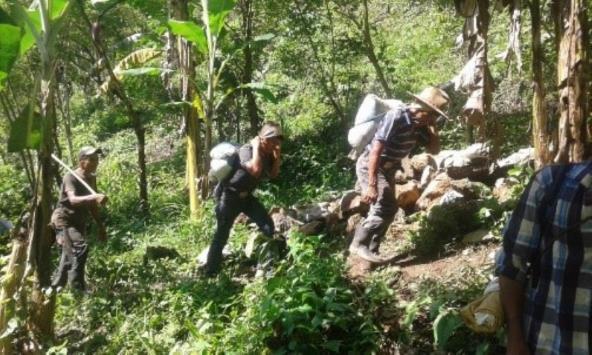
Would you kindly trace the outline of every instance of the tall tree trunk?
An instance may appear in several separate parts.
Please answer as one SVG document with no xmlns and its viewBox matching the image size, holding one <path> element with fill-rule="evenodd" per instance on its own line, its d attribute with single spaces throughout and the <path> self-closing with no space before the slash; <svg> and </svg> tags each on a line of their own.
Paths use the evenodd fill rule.
<svg viewBox="0 0 592 355">
<path fill-rule="evenodd" d="M 589 45 L 588 40 L 587 7 L 584 0 L 569 0 L 561 3 L 559 11 L 560 19 L 560 41 L 558 57 L 558 78 L 560 118 L 558 139 L 559 143 L 558 152 L 554 159 L 556 163 L 579 162 L 584 160 L 588 157 L 587 146 L 587 138 L 588 98 L 588 52 Z"/>
<path fill-rule="evenodd" d="M 68 160 L 72 166 L 76 165 L 77 160 L 75 156 L 72 139 L 71 120 L 70 109 L 71 89 L 69 83 L 64 83 L 60 86 L 64 87 L 61 91 L 59 86 L 58 88 L 56 97 L 59 110 L 61 114 L 62 120 L 64 127 L 64 133 L 67 144 L 68 152 Z"/>
<path fill-rule="evenodd" d="M 234 109 L 235 111 L 234 116 L 234 120 L 233 125 L 234 123 L 235 136 L 236 142 L 240 142 L 241 135 L 240 134 L 240 127 L 241 107 L 240 98 L 237 94 L 234 97 Z"/>
<path fill-rule="evenodd" d="M 193 103 L 190 105 L 185 106 L 183 114 L 186 127 L 186 181 L 189 193 L 190 209 L 191 218 L 195 219 L 199 216 L 201 203 L 201 198 L 198 183 L 200 176 L 203 175 L 200 162 L 200 150 L 202 147 L 202 143 L 200 134 L 201 130 L 201 123 L 194 102 L 197 94 L 196 89 L 194 84 L 195 74 L 194 56 L 191 44 L 179 36 L 177 42 L 179 60 L 179 64 L 182 76 L 181 81 L 181 96 L 183 101 Z M 174 18 L 179 20 L 186 21 L 189 17 L 187 0 L 171 0 L 170 4 Z"/>
<path fill-rule="evenodd" d="M 136 146 L 137 148 L 137 158 L 139 170 L 139 178 L 140 200 L 140 208 L 145 216 L 149 215 L 148 185 L 147 178 L 147 171 L 145 149 L 146 144 L 145 139 L 145 128 L 137 111 L 135 111 L 129 115 L 131 115 L 137 142 Z"/>
<path fill-rule="evenodd" d="M 42 125 L 44 134 L 39 152 L 39 161 L 41 169 L 39 182 L 37 186 L 37 194 L 33 224 L 30 230 L 31 254 L 29 258 L 32 263 L 32 269 L 36 275 L 37 284 L 31 291 L 31 306 L 29 314 L 29 328 L 42 339 L 48 339 L 53 337 L 53 322 L 55 307 L 55 294 L 46 295 L 42 289 L 51 286 L 51 244 L 53 240 L 52 230 L 50 226 L 54 170 L 51 155 L 54 149 L 53 140 L 56 128 L 55 121 L 55 110 L 54 97 L 55 93 L 54 62 L 51 57 L 45 58 L 42 54 L 41 93 L 41 111 Z"/>
<path fill-rule="evenodd" d="M 541 21 L 540 0 L 531 0 L 530 5 L 532 28 L 532 61 L 533 83 L 533 143 L 535 151 L 535 163 L 537 168 L 542 167 L 552 162 L 553 156 L 550 150 L 551 134 L 548 129 L 548 119 L 545 99 L 546 93 L 543 75 L 544 52 L 542 47 L 541 38 Z"/>
<path fill-rule="evenodd" d="M 244 65 L 242 81 L 245 84 L 251 83 L 254 69 L 253 56 L 251 44 L 253 33 L 253 15 L 254 13 L 252 0 L 242 0 L 239 4 L 242 16 L 242 21 L 243 41 L 245 44 L 243 48 Z M 255 96 L 250 89 L 242 90 L 246 101 L 246 106 L 249 119 L 251 135 L 256 135 L 260 127 L 261 121 L 258 113 L 258 109 Z"/>
<path fill-rule="evenodd" d="M 392 98 L 392 92 L 390 88 L 379 61 L 375 53 L 375 50 L 371 34 L 369 19 L 368 0 L 363 0 L 363 23 L 362 30 L 364 41 L 364 46 L 367 56 L 375 70 L 377 77 L 383 88 L 384 92 L 388 98 Z"/>
<path fill-rule="evenodd" d="M 479 21 L 478 25 L 479 29 L 479 35 L 482 37 L 484 50 L 483 57 L 484 68 L 482 70 L 482 78 L 483 82 L 482 86 L 483 116 L 485 119 L 485 131 L 486 139 L 490 141 L 492 149 L 491 151 L 492 157 L 496 158 L 498 157 L 501 144 L 501 127 L 498 120 L 491 114 L 492 95 L 494 84 L 489 68 L 488 59 L 488 33 L 490 21 L 489 6 L 491 1 L 487 0 L 478 0 Z"/>
<path fill-rule="evenodd" d="M 561 10 L 562 2 L 567 0 L 551 0 L 550 7 L 551 14 L 551 18 L 553 22 L 554 38 L 555 49 L 556 53 L 559 53 L 559 49 L 561 40 L 562 33 L 562 29 Z"/>
<path fill-rule="evenodd" d="M 208 44 L 207 65 L 207 89 L 203 105 L 203 118 L 205 122 L 205 151 L 209 152 L 212 146 L 212 127 L 215 111 L 215 105 L 214 100 L 216 80 L 215 60 L 217 48 L 217 35 L 212 34 L 209 19 L 207 18 L 209 13 L 208 0 L 202 0 L 202 16 L 204 17 L 203 21 L 205 25 L 205 31 Z M 206 177 L 199 180 L 201 195 L 202 199 L 206 199 L 209 190 L 207 177 Z M 208 167 L 210 163 L 210 159 L 209 154 L 204 154 L 204 158 L 203 161 L 204 167 Z"/>
<path fill-rule="evenodd" d="M 302 31 L 310 47 L 314 58 L 317 63 L 317 71 L 321 87 L 322 90 L 334 110 L 336 115 L 340 118 L 342 122 L 346 119 L 345 111 L 339 100 L 337 86 L 335 83 L 335 78 L 332 71 L 328 73 L 324 66 L 324 62 L 319 52 L 318 45 L 313 39 L 313 34 L 311 31 L 310 20 L 308 20 L 306 12 L 301 8 L 302 3 L 300 0 L 294 2 L 297 14 L 305 25 L 302 27 Z"/>
<path fill-rule="evenodd" d="M 132 101 L 127 94 L 121 82 L 115 75 L 113 71 L 113 67 L 106 53 L 100 38 L 100 34 L 93 35 L 93 25 L 85 12 L 84 5 L 81 0 L 78 0 L 77 3 L 82 16 L 88 27 L 92 42 L 99 57 L 103 59 L 105 67 L 110 78 L 112 85 L 113 94 L 124 104 L 129 119 L 132 124 L 137 141 L 136 144 L 138 160 L 139 176 L 139 191 L 140 207 L 144 216 L 149 216 L 149 207 L 148 192 L 146 159 L 145 150 L 145 127 L 139 112 L 135 108 Z M 100 26 L 97 22 L 96 26 Z"/>
</svg>

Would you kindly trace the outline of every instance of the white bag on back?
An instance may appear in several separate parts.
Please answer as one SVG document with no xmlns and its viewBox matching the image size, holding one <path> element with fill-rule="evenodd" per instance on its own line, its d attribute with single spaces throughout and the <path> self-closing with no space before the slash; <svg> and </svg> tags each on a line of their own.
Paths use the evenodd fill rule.
<svg viewBox="0 0 592 355">
<path fill-rule="evenodd" d="M 225 159 L 233 155 L 238 152 L 238 146 L 234 144 L 227 142 L 221 142 L 212 148 L 210 152 L 210 158 L 213 159 Z"/>
<path fill-rule="evenodd" d="M 398 100 L 393 99 L 383 100 L 373 94 L 368 94 L 364 99 L 356 115 L 354 125 L 348 132 L 348 141 L 353 149 L 349 157 L 356 160 L 373 138 L 385 113 L 390 110 L 405 109 L 405 104 Z"/>
<path fill-rule="evenodd" d="M 210 170 L 208 174 L 209 179 L 214 182 L 221 181 L 228 177 L 229 174 L 233 171 L 234 161 L 237 157 L 239 146 L 226 142 L 222 142 L 213 147 L 210 153 Z"/>
</svg>

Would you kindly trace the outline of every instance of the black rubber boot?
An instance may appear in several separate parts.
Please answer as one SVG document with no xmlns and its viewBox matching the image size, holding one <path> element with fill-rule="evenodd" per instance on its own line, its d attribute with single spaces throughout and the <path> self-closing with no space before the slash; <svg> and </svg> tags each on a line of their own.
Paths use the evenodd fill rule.
<svg viewBox="0 0 592 355">
<path fill-rule="evenodd" d="M 382 263 L 385 261 L 374 253 L 369 250 L 368 245 L 370 241 L 371 237 L 368 232 L 364 227 L 360 225 L 357 229 L 349 249 L 350 254 L 356 255 L 365 260 L 374 263 Z"/>
</svg>

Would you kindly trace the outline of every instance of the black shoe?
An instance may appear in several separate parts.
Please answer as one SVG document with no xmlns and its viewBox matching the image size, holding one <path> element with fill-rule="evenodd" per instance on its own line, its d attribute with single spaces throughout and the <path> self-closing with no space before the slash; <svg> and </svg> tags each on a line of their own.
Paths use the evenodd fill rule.
<svg viewBox="0 0 592 355">
<path fill-rule="evenodd" d="M 207 265 L 202 265 L 197 268 L 197 269 L 196 273 L 198 278 L 205 278 L 207 279 L 216 277 L 218 275 L 219 271 L 212 270 L 211 268 L 207 267 Z"/>
</svg>

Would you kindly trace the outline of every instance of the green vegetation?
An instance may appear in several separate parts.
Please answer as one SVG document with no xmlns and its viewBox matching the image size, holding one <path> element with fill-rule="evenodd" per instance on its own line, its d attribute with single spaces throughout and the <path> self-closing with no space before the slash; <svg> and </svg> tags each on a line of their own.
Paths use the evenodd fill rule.
<svg viewBox="0 0 592 355">
<path fill-rule="evenodd" d="M 424 86 L 446 84 L 467 61 L 466 46 L 456 48 L 455 39 L 464 26 L 451 0 L 308 1 L 246 0 L 179 1 L 53 0 L 48 24 L 41 24 L 43 7 L 27 9 L 32 1 L 0 1 L 0 219 L 14 222 L 36 202 L 40 212 L 30 243 L 50 243 L 39 234 L 47 224 L 42 210 L 54 207 L 59 179 L 65 172 L 48 162 L 52 151 L 73 167 L 80 146 L 99 145 L 105 152 L 98 169 L 98 189 L 110 198 L 102 212 L 110 236 L 106 243 L 98 243 L 91 228 L 87 277 L 91 290 L 84 294 L 68 289 L 31 299 L 44 261 L 54 268 L 60 251 L 55 244 L 39 253 L 23 287 L 5 303 L 11 312 L 0 337 L 1 348 L 22 349 L 31 340 L 49 354 L 89 353 L 110 354 L 270 353 L 277 354 L 430 352 L 500 354 L 504 333 L 489 337 L 472 334 L 460 321 L 458 309 L 481 293 L 492 271 L 463 268 L 449 280 L 422 278 L 407 283 L 397 266 L 381 266 L 360 280 L 348 274 L 346 233 L 307 236 L 292 230 L 286 240 L 271 240 L 250 258 L 243 252 L 254 231 L 244 223 L 234 227 L 221 274 L 211 280 L 200 274 L 198 256 L 209 244 L 215 227 L 214 204 L 206 179 L 209 147 L 221 141 L 247 143 L 264 120 L 278 121 L 286 133 L 280 179 L 263 183 L 257 193 L 267 208 L 319 202 L 355 187 L 355 163 L 348 159 L 347 131 L 365 94 L 374 93 L 407 101 Z M 442 206 L 407 217 L 420 227 L 401 237 L 402 251 L 429 261 L 460 251 L 459 239 L 466 233 L 482 227 L 496 236 L 490 246 L 496 246 L 504 222 L 533 170 L 515 169 L 508 174 L 516 180 L 510 200 L 502 205 L 484 190 L 477 201 L 455 209 Z M 488 47 L 495 90 L 491 115 L 503 128 L 500 150 L 504 156 L 530 144 L 531 107 L 529 26 L 523 26 L 524 63 L 520 69 L 495 57 L 506 49 L 509 14 L 492 7 Z M 473 132 L 458 120 L 467 95 L 448 88 L 452 98 L 451 119 L 441 124 L 442 149 L 461 149 L 474 140 Z M 34 334 L 29 325 L 36 304 L 55 311 L 54 334 Z M 3 286 L 17 274 L 7 267 L 12 246 L 5 234 L 0 247 Z M 365 36 L 363 5 L 367 5 L 371 43 Z M 550 39 L 546 46 L 551 63 L 557 60 Z M 555 86 L 554 72 L 547 67 L 546 84 Z M 52 192 L 50 201 L 41 198 L 42 190 Z M 33 40 L 35 31 L 48 40 Z M 41 181 L 44 172 L 53 178 Z M 210 8 L 204 17 L 204 3 Z"/>
</svg>

